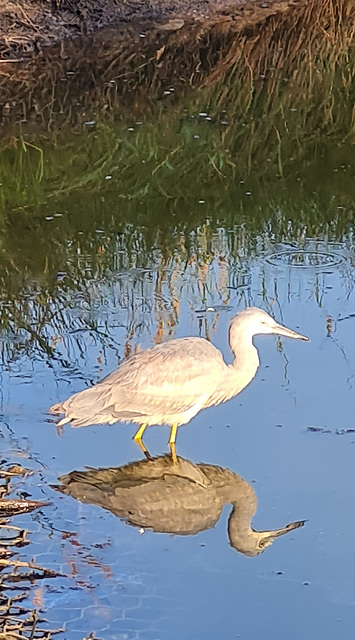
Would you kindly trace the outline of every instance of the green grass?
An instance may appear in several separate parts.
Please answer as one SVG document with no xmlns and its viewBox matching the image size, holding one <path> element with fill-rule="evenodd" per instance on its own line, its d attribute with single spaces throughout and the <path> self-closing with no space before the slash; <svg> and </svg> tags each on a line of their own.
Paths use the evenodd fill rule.
<svg viewBox="0 0 355 640">
<path fill-rule="evenodd" d="M 301 247 L 306 238 L 350 238 L 353 230 L 353 179 L 351 168 L 354 141 L 354 69 L 353 26 L 349 18 L 349 0 L 312 0 L 305 9 L 271 17 L 261 30 L 258 24 L 246 34 L 226 31 L 226 27 L 215 26 L 207 40 L 214 61 L 195 86 L 185 86 L 176 95 L 161 99 L 161 88 L 167 85 L 166 68 L 161 71 L 165 84 L 144 77 L 144 69 L 130 81 L 147 88 L 145 114 L 138 117 L 131 108 L 124 109 L 117 94 L 110 109 L 105 108 L 108 95 L 97 90 L 91 107 L 86 103 L 86 120 L 95 119 L 95 126 L 70 124 L 72 99 L 57 122 L 53 113 L 45 129 L 22 126 L 0 142 L 0 325 L 10 340 L 13 356 L 16 349 L 38 350 L 49 359 L 65 357 L 59 354 L 56 336 L 65 335 L 73 341 L 80 324 L 71 311 L 77 291 L 85 295 L 87 282 L 110 283 L 117 273 L 123 273 L 131 267 L 153 269 L 155 275 L 165 270 L 184 279 L 192 268 L 205 269 L 215 259 L 214 234 L 222 230 L 226 239 L 221 250 L 239 274 L 247 273 L 249 259 L 259 242 L 292 242 Z M 173 62 L 196 64 L 197 44 L 187 42 L 184 48 L 175 48 Z M 99 335 L 96 321 L 87 313 L 83 324 L 95 339 Z M 169 302 L 169 318 L 174 318 L 174 304 Z M 109 328 L 99 340 L 110 340 Z M 135 326 L 144 324 L 144 318 L 137 318 Z M 66 272 L 63 279 L 57 279 L 57 272 Z"/>
</svg>

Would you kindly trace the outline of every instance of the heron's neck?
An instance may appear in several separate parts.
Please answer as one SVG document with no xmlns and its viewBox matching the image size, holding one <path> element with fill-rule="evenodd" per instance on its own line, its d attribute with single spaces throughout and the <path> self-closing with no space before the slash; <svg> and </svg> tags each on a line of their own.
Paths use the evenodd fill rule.
<svg viewBox="0 0 355 640">
<path fill-rule="evenodd" d="M 260 364 L 258 352 L 252 341 L 252 335 L 241 335 L 237 333 L 230 336 L 230 345 L 235 357 L 231 366 L 240 380 L 241 388 L 247 386 L 254 377 Z"/>
</svg>

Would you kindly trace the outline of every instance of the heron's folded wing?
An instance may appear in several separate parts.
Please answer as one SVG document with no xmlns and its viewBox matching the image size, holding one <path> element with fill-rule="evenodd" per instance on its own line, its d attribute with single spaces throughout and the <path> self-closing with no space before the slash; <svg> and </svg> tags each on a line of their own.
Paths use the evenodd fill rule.
<svg viewBox="0 0 355 640">
<path fill-rule="evenodd" d="M 115 408 L 116 413 L 122 415 L 144 415 L 160 414 L 169 415 L 186 411 L 210 396 L 221 381 L 226 366 L 220 352 L 209 342 L 200 338 L 184 338 L 162 344 L 134 355 L 127 360 L 114 372 L 105 378 L 100 384 L 110 389 L 110 399 Z"/>
</svg>

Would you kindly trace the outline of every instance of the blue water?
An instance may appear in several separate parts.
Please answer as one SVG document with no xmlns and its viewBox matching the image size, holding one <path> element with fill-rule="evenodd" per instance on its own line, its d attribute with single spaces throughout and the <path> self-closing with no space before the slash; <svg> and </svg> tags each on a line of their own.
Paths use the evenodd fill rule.
<svg viewBox="0 0 355 640">
<path fill-rule="evenodd" d="M 194 193 L 187 189 L 184 160 L 189 158 L 191 139 L 181 134 L 182 153 L 173 171 L 168 167 L 159 189 L 126 199 L 138 163 L 111 157 L 101 174 L 82 184 L 71 178 L 71 164 L 77 171 L 79 160 L 97 167 L 86 146 L 87 138 L 68 128 L 49 150 L 38 131 L 35 144 L 44 145 L 45 183 L 31 184 L 33 155 L 23 176 L 29 191 L 28 208 L 19 208 L 19 190 L 4 209 L 1 267 L 1 436 L 3 460 L 33 470 L 32 476 L 12 482 L 12 495 L 49 500 L 52 505 L 16 519 L 16 524 L 30 529 L 31 544 L 19 552 L 21 556 L 60 573 L 61 577 L 45 579 L 28 588 L 26 605 L 39 609 L 48 628 L 65 628 L 61 637 L 71 640 L 93 637 L 108 640 L 246 639 L 273 638 L 332 640 L 351 637 L 355 608 L 353 534 L 355 521 L 353 505 L 355 424 L 354 420 L 355 330 L 354 253 L 351 220 L 353 169 L 350 162 L 351 144 L 345 136 L 327 150 L 324 174 L 316 153 L 295 159 L 282 157 L 288 174 L 280 177 L 277 157 L 271 175 L 258 189 L 258 173 L 253 165 L 248 181 L 256 190 L 249 194 L 243 172 L 232 180 L 203 176 Z M 235 313 L 251 305 L 263 308 L 285 325 L 310 337 L 310 343 L 264 335 L 254 338 L 262 361 L 254 381 L 238 396 L 224 404 L 202 411 L 187 425 L 178 429 L 177 454 L 193 463 L 213 464 L 239 474 L 256 492 L 259 507 L 252 523 L 256 530 L 276 529 L 296 520 L 306 520 L 305 526 L 279 538 L 258 557 L 248 557 L 230 547 L 227 529 L 231 506 L 226 504 L 216 525 L 189 537 L 160 533 L 126 524 L 108 510 L 58 492 L 59 477 L 78 469 L 119 467 L 145 458 L 132 439 L 136 427 L 130 424 L 57 430 L 49 406 L 100 380 L 134 350 L 182 336 L 209 337 L 229 363 L 232 357 L 227 340 L 229 322 Z M 145 432 L 145 443 L 153 457 L 168 453 L 168 427 L 151 427 Z M 171 124 L 167 121 L 152 163 L 169 153 L 169 135 L 178 136 L 179 109 L 174 106 Z M 62 188 L 49 193 L 51 172 L 58 152 L 62 153 Z M 118 134 L 115 122 L 97 132 L 98 148 Z M 143 135 L 157 135 L 159 126 L 151 115 L 140 125 Z M 186 112 L 197 110 L 191 96 L 184 103 Z M 66 167 L 66 134 L 73 148 Z M 219 141 L 219 122 L 208 125 Z M 136 175 L 139 190 L 147 176 Z"/>
<path fill-rule="evenodd" d="M 261 366 L 254 381 L 242 394 L 227 403 L 199 413 L 190 424 L 178 430 L 178 454 L 194 462 L 207 462 L 231 469 L 253 485 L 260 505 L 252 524 L 258 529 L 275 528 L 293 520 L 306 519 L 305 527 L 279 539 L 257 559 L 243 556 L 229 546 L 227 534 L 228 505 L 215 528 L 187 538 L 131 528 L 100 507 L 80 503 L 49 488 L 64 473 L 86 467 L 116 467 L 143 457 L 132 438 L 134 425 L 107 426 L 78 429 L 65 428 L 61 438 L 46 413 L 49 405 L 84 387 L 84 381 L 42 361 L 21 356 L 2 372 L 2 434 L 12 458 L 27 451 L 36 472 L 26 483 L 33 497 L 50 499 L 53 504 L 35 515 L 22 517 L 34 533 L 31 552 L 38 563 L 61 571 L 65 577 L 45 582 L 43 599 L 46 619 L 52 626 L 65 624 L 67 638 L 80 638 L 93 631 L 100 638 L 132 638 L 229 637 L 288 636 L 292 638 L 346 637 L 351 624 L 353 610 L 352 509 L 354 427 L 352 381 L 354 373 L 352 268 L 347 259 L 347 251 L 336 248 L 345 261 L 323 274 L 311 269 L 278 268 L 255 256 L 250 265 L 249 300 L 256 305 L 272 309 L 277 319 L 310 337 L 310 343 L 261 336 L 254 339 L 261 355 Z M 237 290 L 229 290 L 228 309 L 197 314 L 194 309 L 203 303 L 182 293 L 179 320 L 173 336 L 199 335 L 199 315 L 208 323 L 211 340 L 221 349 L 227 361 L 231 359 L 226 337 L 229 320 L 246 303 Z M 84 356 L 74 350 L 72 360 L 96 378 L 114 368 L 116 354 L 107 349 L 107 358 L 97 372 L 98 345 L 89 339 Z M 167 452 L 168 428 L 150 428 L 144 439 L 153 456 Z M 154 314 L 147 314 L 147 325 L 137 341 L 146 347 L 154 342 Z M 110 327 L 110 305 L 115 285 L 94 281 L 87 285 L 106 289 L 108 305 L 98 313 L 107 315 Z M 214 262 L 208 270 L 210 303 L 220 303 L 220 295 L 213 278 Z M 111 329 L 112 338 L 122 346 L 125 330 L 121 327 Z M 147 297 L 154 295 L 153 282 L 145 283 L 146 275 L 141 274 L 142 286 L 147 286 Z M 328 335 L 326 323 L 329 315 L 334 319 L 332 333 Z M 198 288 L 198 278 L 190 276 L 189 286 Z M 227 274 L 234 261 L 228 258 Z M 129 272 L 122 279 L 129 281 Z"/>
</svg>

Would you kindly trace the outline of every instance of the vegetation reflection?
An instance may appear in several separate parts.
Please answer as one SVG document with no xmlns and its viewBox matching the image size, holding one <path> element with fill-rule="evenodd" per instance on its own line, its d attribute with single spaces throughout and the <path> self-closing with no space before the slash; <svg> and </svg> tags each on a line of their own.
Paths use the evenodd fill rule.
<svg viewBox="0 0 355 640">
<path fill-rule="evenodd" d="M 353 114 L 354 24 L 351 19 L 352 1 L 342 0 L 312 0 L 307 5 L 271 16 L 261 30 L 257 24 L 242 30 L 240 23 L 214 25 L 198 37 L 183 31 L 164 36 L 168 39 L 159 65 L 147 64 L 136 69 L 131 49 L 106 49 L 100 64 L 93 66 L 91 58 L 81 60 L 77 73 L 69 73 L 73 58 L 43 59 L 43 74 L 36 74 L 31 60 L 12 80 L 17 92 L 22 90 L 25 122 L 11 127 L 5 112 L 0 152 L 0 320 L 2 356 L 6 362 L 23 353 L 37 355 L 82 377 L 83 373 L 73 362 L 73 353 L 85 353 L 88 336 L 104 350 L 130 351 L 132 336 L 152 324 L 156 342 L 174 332 L 182 298 L 187 296 L 192 309 L 205 307 L 208 296 L 208 279 L 218 270 L 220 282 L 215 277 L 218 304 L 229 305 L 230 287 L 245 287 L 250 276 L 250 260 L 272 243 L 289 243 L 301 249 L 309 239 L 351 241 L 353 224 L 352 169 L 354 130 Z M 113 322 L 125 327 L 125 344 L 119 346 L 109 324 Z M 172 68 L 191 73 L 189 83 L 171 78 Z M 150 35 L 140 45 L 156 53 L 156 41 Z M 170 81 L 175 89 L 166 97 L 163 90 Z M 87 78 L 90 73 L 90 91 L 82 92 Z"/>
</svg>

